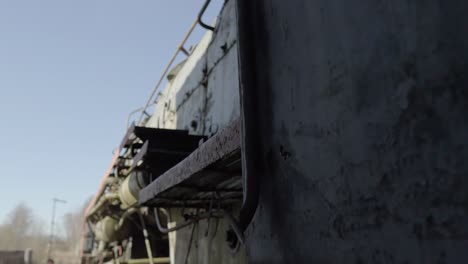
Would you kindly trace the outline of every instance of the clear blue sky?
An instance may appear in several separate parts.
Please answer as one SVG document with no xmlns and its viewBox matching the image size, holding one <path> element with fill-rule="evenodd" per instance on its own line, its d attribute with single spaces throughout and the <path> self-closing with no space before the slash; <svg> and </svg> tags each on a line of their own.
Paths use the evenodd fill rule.
<svg viewBox="0 0 468 264">
<path fill-rule="evenodd" d="M 22 201 L 34 208 L 35 213 L 48 223 L 51 214 L 52 198 L 57 197 L 67 200 L 68 204 L 59 206 L 59 217 L 65 213 L 81 207 L 85 200 L 94 194 L 112 156 L 112 151 L 119 143 L 125 132 L 125 120 L 130 111 L 143 105 L 162 71 L 178 44 L 196 16 L 204 0 L 44 0 L 0 0 L 0 136 L 1 140 L 0 161 L 0 222 L 16 204 Z M 206 15 L 206 21 L 213 21 L 223 0 L 215 0 Z M 198 28 L 189 44 L 195 44 L 201 37 L 205 30 Z"/>
</svg>

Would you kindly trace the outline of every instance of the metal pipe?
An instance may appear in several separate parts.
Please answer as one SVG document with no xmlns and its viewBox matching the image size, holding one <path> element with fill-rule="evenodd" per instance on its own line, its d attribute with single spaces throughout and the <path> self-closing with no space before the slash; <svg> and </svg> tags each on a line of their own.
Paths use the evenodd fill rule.
<svg viewBox="0 0 468 264">
<path fill-rule="evenodd" d="M 127 218 L 139 210 L 135 208 L 131 208 L 124 212 L 124 213 L 120 218 L 118 225 L 115 228 L 115 230 L 119 230 L 123 226 L 124 222 Z"/>
<path fill-rule="evenodd" d="M 237 0 L 238 45 L 239 55 L 239 79 L 240 89 L 242 137 L 241 143 L 242 157 L 243 185 L 243 202 L 239 217 L 239 228 L 244 232 L 252 220 L 257 209 L 259 198 L 259 177 L 263 171 L 259 167 L 262 162 L 259 158 L 260 143 L 258 139 L 263 137 L 259 133 L 258 127 L 261 122 L 256 114 L 258 112 L 258 98 L 263 95 L 258 94 L 257 74 L 256 71 L 257 59 L 255 51 L 255 43 L 256 35 L 252 26 L 253 16 L 253 11 L 250 7 L 252 3 L 248 0 Z"/>
<path fill-rule="evenodd" d="M 150 259 L 131 259 L 122 263 L 133 264 L 146 264 L 150 263 Z M 167 258 L 162 257 L 160 258 L 153 258 L 153 263 L 157 264 L 161 264 L 170 263 L 170 258 L 166 257 Z"/>
<path fill-rule="evenodd" d="M 154 96 L 158 90 L 168 72 L 176 58 L 178 54 L 183 48 L 183 47 L 191 34 L 195 28 L 198 22 L 199 21 L 194 21 L 189 30 L 184 37 L 181 43 L 177 48 L 174 54 L 167 65 L 154 88 L 149 98 L 142 109 L 142 111 L 137 123 L 138 124 L 142 123 L 144 113 L 150 104 Z"/>
<path fill-rule="evenodd" d="M 225 213 L 226 218 L 228 221 L 230 226 L 231 226 L 239 241 L 239 243 L 243 245 L 245 240 L 244 241 L 244 237 L 243 232 L 239 226 L 239 225 L 232 215 L 227 211 L 225 210 L 223 210 L 224 215 Z"/>
<path fill-rule="evenodd" d="M 184 264 L 188 264 L 188 261 L 190 254 L 193 240 L 195 228 L 197 227 L 197 223 L 195 223 L 192 227 L 191 235 L 189 241 L 189 243 L 185 259 Z"/>
<path fill-rule="evenodd" d="M 119 198 L 119 195 L 116 193 L 106 193 L 100 198 L 98 202 L 90 211 L 88 215 L 88 217 L 92 216 L 94 214 L 100 209 L 104 206 L 105 203 L 111 200 L 114 200 Z"/>
<path fill-rule="evenodd" d="M 85 211 L 83 222 L 83 227 L 85 223 L 91 214 L 90 213 L 92 210 L 97 201 L 104 191 L 107 185 L 107 181 L 111 172 L 120 156 L 120 149 L 118 149 L 114 154 L 110 164 L 100 182 L 98 190 L 96 194 L 93 198 L 92 200 L 87 207 Z M 84 257 L 83 252 L 85 240 L 84 238 L 85 234 L 85 229 L 83 228 L 82 234 L 81 245 L 80 258 Z"/>
<path fill-rule="evenodd" d="M 120 264 L 119 253 L 118 255 L 118 250 L 117 248 L 113 248 L 114 258 L 115 264 Z"/>
<path fill-rule="evenodd" d="M 215 28 L 207 24 L 202 21 L 202 18 L 207 8 L 211 1 L 212 0 L 206 0 L 202 8 L 199 13 L 198 18 L 198 23 L 204 28 L 211 31 L 214 31 Z"/>
<path fill-rule="evenodd" d="M 135 114 L 142 111 L 142 110 L 147 110 L 143 108 L 145 107 L 139 107 L 141 108 L 136 109 L 129 113 L 127 118 L 126 125 L 126 129 L 128 129 L 130 124 L 131 117 Z M 143 114 L 148 115 L 145 111 L 143 113 Z M 151 105 L 148 105 L 149 108 L 152 104 L 149 104 Z"/>
<path fill-rule="evenodd" d="M 85 218 L 86 218 L 90 215 L 89 213 L 97 201 L 104 191 L 107 184 L 107 180 L 112 170 L 120 155 L 120 149 L 115 152 L 111 162 L 102 179 L 100 183 L 99 188 L 96 194 L 93 198 L 93 199 L 88 206 L 85 213 Z"/>
<path fill-rule="evenodd" d="M 179 230 L 194 223 L 195 222 L 193 219 L 186 222 L 177 226 L 170 228 L 165 228 L 161 226 L 158 210 L 158 208 L 154 208 L 154 211 L 156 223 L 159 231 L 164 234 L 167 234 L 171 232 Z"/>
<path fill-rule="evenodd" d="M 154 96 L 158 90 L 169 70 L 176 58 L 179 52 L 182 52 L 188 56 L 188 52 L 185 50 L 184 46 L 186 42 L 195 28 L 197 24 L 199 24 L 206 29 L 213 31 L 215 28 L 206 24 L 202 21 L 202 17 L 206 10 L 211 0 L 207 0 L 200 11 L 198 16 L 196 20 L 192 24 L 189 30 L 184 37 L 182 41 L 177 48 L 174 54 L 167 65 L 154 88 L 149 98 L 142 109 L 141 114 L 138 120 L 137 124 L 141 123 L 146 110 L 149 106 Z"/>
<path fill-rule="evenodd" d="M 149 240 L 148 232 L 146 226 L 145 222 L 141 213 L 141 212 L 138 211 L 138 213 L 142 226 L 144 236 L 145 244 L 149 261 L 150 264 L 154 264 L 152 252 L 151 247 Z"/>
<path fill-rule="evenodd" d="M 177 226 L 170 228 L 166 228 L 161 225 L 159 215 L 158 208 L 154 208 L 154 211 L 156 223 L 159 231 L 164 234 L 179 230 L 192 224 L 193 224 L 198 221 L 212 217 L 217 217 L 211 212 L 202 213 L 187 221 Z"/>
<path fill-rule="evenodd" d="M 170 232 L 176 231 L 193 224 L 194 229 L 195 226 L 200 220 L 213 217 L 213 213 L 211 209 L 208 212 L 197 215 L 196 218 L 190 220 L 184 223 L 172 228 L 163 228 L 160 222 L 158 208 L 154 208 L 155 219 L 158 228 L 160 232 L 166 234 Z M 237 238 L 238 242 L 236 245 L 236 247 L 231 249 L 231 252 L 234 254 L 238 252 L 240 248 L 240 245 L 244 245 L 245 241 L 244 234 L 243 236 L 243 231 L 231 213 L 226 210 L 221 209 L 229 225 L 232 229 Z M 191 241 L 189 245 L 189 250 L 187 254 L 186 261 L 188 260 L 188 256 L 190 249 Z M 167 212 L 166 214 L 168 218 L 168 223 L 170 220 L 170 216 Z M 192 234 L 193 230 L 192 228 Z"/>
</svg>

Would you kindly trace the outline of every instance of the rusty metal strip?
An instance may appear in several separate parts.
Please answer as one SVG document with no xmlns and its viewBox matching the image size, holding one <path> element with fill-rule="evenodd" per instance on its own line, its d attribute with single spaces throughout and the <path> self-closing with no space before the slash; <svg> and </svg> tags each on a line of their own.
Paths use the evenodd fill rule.
<svg viewBox="0 0 468 264">
<path fill-rule="evenodd" d="M 206 169 L 211 165 L 221 160 L 232 153 L 240 149 L 240 138 L 241 134 L 239 121 L 238 119 L 209 139 L 186 158 L 163 174 L 140 192 L 139 203 L 144 204 L 155 198 L 159 195 L 180 184 Z"/>
</svg>

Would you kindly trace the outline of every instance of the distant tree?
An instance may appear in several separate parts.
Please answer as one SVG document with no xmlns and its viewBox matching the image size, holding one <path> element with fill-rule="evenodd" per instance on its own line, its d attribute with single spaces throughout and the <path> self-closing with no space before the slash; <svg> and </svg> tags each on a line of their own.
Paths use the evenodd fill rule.
<svg viewBox="0 0 468 264">
<path fill-rule="evenodd" d="M 81 227 L 82 223 L 81 218 L 81 212 L 76 212 L 72 213 L 69 213 L 64 216 L 64 221 L 63 219 L 65 229 L 66 239 L 68 246 L 74 249 L 75 249 L 79 240 L 81 233 Z"/>
<path fill-rule="evenodd" d="M 14 250 L 24 250 L 30 248 L 33 250 L 33 257 L 34 263 L 39 263 L 36 261 L 45 257 L 45 251 L 47 243 L 47 238 L 45 230 L 44 230 L 46 226 L 34 216 L 32 209 L 24 203 L 20 203 L 8 214 L 4 222 L 0 227 L 0 250 L 5 250 L 9 251 Z"/>
<path fill-rule="evenodd" d="M 0 250 L 24 250 L 30 247 L 33 251 L 33 261 L 35 264 L 43 263 L 46 258 L 47 245 L 49 240 L 48 227 L 47 223 L 34 216 L 33 210 L 24 203 L 19 203 L 7 216 L 4 222 L 0 224 Z M 64 263 L 70 264 L 73 263 L 79 263 L 78 259 L 82 232 L 82 227 L 85 210 L 90 200 L 89 198 L 84 205 L 73 212 L 67 213 L 63 219 L 63 227 L 64 233 L 60 234 L 56 234 L 54 248 L 56 253 L 66 254 L 70 257 Z"/>
<path fill-rule="evenodd" d="M 30 227 L 29 235 L 30 239 L 26 244 L 26 248 L 30 248 L 33 249 L 33 260 L 37 263 L 43 263 L 42 261 L 46 258 L 46 254 L 48 239 L 48 225 L 43 221 L 41 219 L 35 218 L 33 222 Z"/>
<path fill-rule="evenodd" d="M 63 225 L 65 229 L 66 241 L 70 251 L 79 256 L 79 252 L 81 244 L 81 239 L 85 212 L 88 205 L 91 199 L 91 198 L 86 201 L 82 207 L 71 213 L 67 213 L 64 217 L 63 221 Z"/>
<path fill-rule="evenodd" d="M 33 221 L 33 217 L 32 210 L 24 203 L 20 203 L 10 212 L 4 224 L 2 229 L 1 240 L 0 246 L 6 250 L 21 250 L 24 246 L 28 240 L 30 228 Z"/>
<path fill-rule="evenodd" d="M 11 232 L 9 232 L 8 227 L 4 224 L 3 223 L 0 227 L 0 250 L 10 250 L 10 246 L 9 243 L 11 240 Z"/>
</svg>

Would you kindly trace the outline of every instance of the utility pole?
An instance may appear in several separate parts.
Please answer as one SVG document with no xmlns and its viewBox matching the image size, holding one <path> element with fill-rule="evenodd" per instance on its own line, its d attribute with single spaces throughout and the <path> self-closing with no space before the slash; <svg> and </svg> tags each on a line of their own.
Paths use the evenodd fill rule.
<svg viewBox="0 0 468 264">
<path fill-rule="evenodd" d="M 59 203 L 65 204 L 66 202 L 67 201 L 63 200 L 57 198 L 53 198 L 53 203 L 52 216 L 50 228 L 50 234 L 48 243 L 47 248 L 47 259 L 50 259 L 52 255 L 52 251 L 53 245 L 55 241 L 54 231 L 55 227 L 55 224 L 56 204 Z"/>
</svg>

